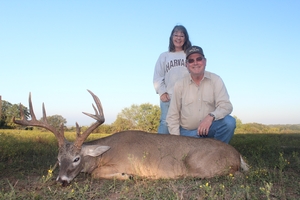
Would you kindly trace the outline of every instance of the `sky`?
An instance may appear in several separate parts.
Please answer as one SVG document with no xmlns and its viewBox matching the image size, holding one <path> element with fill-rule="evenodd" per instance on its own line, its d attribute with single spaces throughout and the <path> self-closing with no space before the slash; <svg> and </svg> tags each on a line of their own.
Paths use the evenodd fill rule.
<svg viewBox="0 0 300 200">
<path fill-rule="evenodd" d="M 92 107 L 93 100 L 87 89 L 95 93 L 101 100 L 107 125 L 113 123 L 120 112 L 134 104 L 150 103 L 159 106 L 159 97 L 155 92 L 153 85 L 154 66 L 160 54 L 168 49 L 170 32 L 176 24 L 186 26 L 192 44 L 202 47 L 207 60 L 206 70 L 218 74 L 223 80 L 227 88 L 233 107 L 232 115 L 237 117 L 244 123 L 279 124 L 300 124 L 300 66 L 299 62 L 300 50 L 300 0 L 253 0 L 249 1 L 231 0 L 188 0 L 184 1 L 172 0 L 156 0 L 146 1 L 128 0 L 124 1 L 114 0 L 106 1 L 102 0 L 74 1 L 59 0 L 46 1 L 18 0 L 6 1 L 2 0 L 0 4 L 0 91 L 1 98 L 13 104 L 22 104 L 28 107 L 28 96 L 31 91 L 33 105 L 37 118 L 42 118 L 42 103 L 44 102 L 48 116 L 60 115 L 67 119 L 67 125 L 72 126 L 77 122 L 81 125 L 89 125 L 95 121 L 81 112 L 95 113 Z"/>
</svg>

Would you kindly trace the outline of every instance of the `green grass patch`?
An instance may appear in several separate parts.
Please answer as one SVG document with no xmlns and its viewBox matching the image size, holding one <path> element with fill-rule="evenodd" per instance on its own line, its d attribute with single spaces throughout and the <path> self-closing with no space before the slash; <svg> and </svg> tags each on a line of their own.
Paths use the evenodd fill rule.
<svg viewBox="0 0 300 200">
<path fill-rule="evenodd" d="M 55 164 L 58 151 L 57 141 L 52 133 L 46 131 L 32 130 L 0 130 L 0 199 L 300 199 L 300 134 L 236 134 L 231 141 L 231 145 L 235 147 L 245 158 L 251 167 L 249 172 L 235 177 L 231 175 L 207 179 L 186 178 L 175 180 L 157 180 L 139 179 L 123 181 L 115 180 L 104 180 L 92 179 L 90 175 L 82 173 L 77 177 L 73 181 L 69 186 L 63 187 L 55 181 L 58 172 L 58 168 L 52 169 Z M 67 132 L 65 134 L 67 139 L 71 141 L 75 139 L 75 133 Z M 103 134 L 92 134 L 87 140 L 108 136 Z"/>
</svg>

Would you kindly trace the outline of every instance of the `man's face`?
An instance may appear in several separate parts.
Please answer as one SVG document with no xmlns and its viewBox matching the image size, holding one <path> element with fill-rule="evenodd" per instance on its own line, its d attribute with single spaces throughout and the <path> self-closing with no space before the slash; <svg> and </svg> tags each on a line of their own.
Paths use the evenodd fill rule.
<svg viewBox="0 0 300 200">
<path fill-rule="evenodd" d="M 194 53 L 189 56 L 186 61 L 187 63 L 187 67 L 192 76 L 194 75 L 196 76 L 203 75 L 205 70 L 206 64 L 206 60 L 202 55 L 198 53 Z"/>
</svg>

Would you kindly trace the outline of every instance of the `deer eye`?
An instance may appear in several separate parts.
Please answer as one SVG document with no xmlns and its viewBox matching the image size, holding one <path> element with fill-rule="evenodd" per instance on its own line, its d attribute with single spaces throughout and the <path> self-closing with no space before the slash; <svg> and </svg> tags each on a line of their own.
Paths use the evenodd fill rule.
<svg viewBox="0 0 300 200">
<path fill-rule="evenodd" d="M 79 161 L 81 159 L 78 157 L 76 158 L 75 158 L 73 162 L 74 162 L 74 163 Z"/>
</svg>

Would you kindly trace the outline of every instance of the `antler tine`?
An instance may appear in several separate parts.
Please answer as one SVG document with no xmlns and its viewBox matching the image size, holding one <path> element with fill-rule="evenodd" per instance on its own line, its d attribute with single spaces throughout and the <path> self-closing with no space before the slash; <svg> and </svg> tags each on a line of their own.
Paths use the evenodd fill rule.
<svg viewBox="0 0 300 200">
<path fill-rule="evenodd" d="M 37 120 L 35 115 L 34 112 L 31 99 L 31 92 L 29 95 L 29 108 L 31 119 L 32 120 L 27 120 L 24 115 L 24 112 L 20 103 L 20 108 L 21 120 L 16 120 L 14 116 L 13 118 L 13 122 L 20 125 L 27 126 L 35 126 L 44 128 L 48 130 L 54 134 L 58 141 L 59 148 L 60 147 L 64 144 L 65 140 L 63 129 L 61 129 L 62 132 L 57 131 L 55 127 L 51 126 L 47 121 L 45 107 L 43 102 L 42 110 L 43 108 L 43 122 Z"/>
<path fill-rule="evenodd" d="M 44 102 L 42 105 L 43 119 L 43 121 L 47 122 L 46 112 Z"/>
<path fill-rule="evenodd" d="M 78 123 L 76 121 L 76 131 L 77 137 L 81 137 L 80 136 L 81 129 Z"/>
<path fill-rule="evenodd" d="M 16 120 L 14 116 L 13 118 L 13 122 L 20 125 L 29 126 L 31 125 L 29 121 L 27 119 L 26 121 L 25 115 L 24 113 L 22 104 L 20 102 L 19 108 L 20 106 L 20 114 L 21 120 Z M 31 98 L 31 91 L 29 94 L 29 107 L 30 115 L 32 120 L 30 121 L 36 121 L 36 119 L 33 109 Z"/>
<path fill-rule="evenodd" d="M 77 123 L 76 122 L 77 130 L 77 137 L 75 143 L 74 141 L 74 146 L 75 146 L 80 149 L 82 145 L 86 138 L 90 135 L 92 131 L 96 129 L 97 127 L 105 122 L 102 105 L 100 100 L 99 99 L 94 93 L 89 90 L 88 91 L 92 96 L 94 100 L 97 107 L 97 110 L 96 108 L 92 103 L 92 105 L 95 112 L 94 116 L 93 114 L 82 112 L 86 115 L 96 120 L 98 120 L 93 124 L 85 131 L 81 134 L 80 133 L 80 129 Z"/>
<path fill-rule="evenodd" d="M 29 107 L 31 119 L 34 121 L 37 121 L 36 118 L 33 108 L 32 104 L 31 95 L 31 91 L 29 94 Z"/>
</svg>

